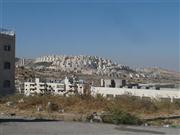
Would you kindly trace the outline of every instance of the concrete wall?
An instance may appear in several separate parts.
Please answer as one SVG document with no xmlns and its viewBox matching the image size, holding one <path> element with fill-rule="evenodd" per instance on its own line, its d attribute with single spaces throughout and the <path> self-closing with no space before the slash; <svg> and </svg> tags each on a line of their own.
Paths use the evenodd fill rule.
<svg viewBox="0 0 180 135">
<path fill-rule="evenodd" d="M 160 98 L 170 98 L 171 100 L 176 99 L 180 99 L 180 90 L 178 89 L 165 89 L 161 90 L 145 89 L 136 89 L 120 88 L 114 88 L 98 87 L 91 87 L 91 94 L 94 96 L 98 94 L 100 94 L 104 96 L 105 97 L 109 95 L 113 95 L 115 97 L 119 95 L 129 95 L 143 97 L 147 97 L 159 99 Z"/>
<path fill-rule="evenodd" d="M 15 89 L 14 83 L 15 77 L 15 35 L 1 34 L 0 32 L 0 95 L 3 96 L 14 93 Z M 10 87 L 5 89 L 3 85 L 5 80 L 9 80 L 10 82 Z M 9 62 L 10 64 L 10 69 L 6 69 L 5 71 L 4 67 L 4 62 Z M 4 49 L 4 45 L 10 45 L 10 51 L 5 51 Z"/>
</svg>

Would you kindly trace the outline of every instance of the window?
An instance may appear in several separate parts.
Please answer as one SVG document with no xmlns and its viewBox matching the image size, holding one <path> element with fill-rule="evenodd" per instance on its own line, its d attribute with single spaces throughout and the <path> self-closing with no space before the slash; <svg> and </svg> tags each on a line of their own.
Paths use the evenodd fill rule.
<svg viewBox="0 0 180 135">
<path fill-rule="evenodd" d="M 6 88 L 10 88 L 10 81 L 9 80 L 5 80 L 3 83 L 3 87 Z"/>
<path fill-rule="evenodd" d="M 4 45 L 4 51 L 10 51 L 11 50 L 11 46 L 9 45 Z"/>
<path fill-rule="evenodd" d="M 4 65 L 4 69 L 10 69 L 11 68 L 11 64 L 9 62 L 5 62 Z"/>
</svg>

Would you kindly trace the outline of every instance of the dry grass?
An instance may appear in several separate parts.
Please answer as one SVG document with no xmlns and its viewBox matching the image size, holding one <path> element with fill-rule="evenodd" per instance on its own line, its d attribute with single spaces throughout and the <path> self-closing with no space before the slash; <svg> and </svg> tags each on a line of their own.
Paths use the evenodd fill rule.
<svg viewBox="0 0 180 135">
<path fill-rule="evenodd" d="M 26 97 L 22 95 L 14 95 L 14 96 L 3 98 L 1 98 L 0 103 L 1 105 L 7 103 L 5 102 L 9 101 L 13 102 L 18 110 L 32 110 L 36 111 L 37 110 L 37 106 L 42 106 L 43 111 L 47 111 L 47 106 L 48 102 L 50 102 L 54 105 L 53 107 L 53 111 L 56 112 L 59 110 L 64 109 L 65 113 L 87 114 L 89 113 L 96 112 L 107 111 L 112 108 L 120 109 L 121 110 L 137 116 L 143 117 L 163 115 L 168 115 L 176 113 L 176 114 L 180 115 L 180 101 L 176 101 L 172 103 L 168 101 L 162 101 L 142 99 L 137 97 L 122 96 L 118 98 L 111 99 L 107 99 L 100 96 L 95 97 L 87 96 L 70 96 L 72 97 L 54 96 L 50 95 L 44 96 L 32 96 Z M 22 99 L 25 101 L 20 103 L 19 100 L 20 100 Z"/>
</svg>

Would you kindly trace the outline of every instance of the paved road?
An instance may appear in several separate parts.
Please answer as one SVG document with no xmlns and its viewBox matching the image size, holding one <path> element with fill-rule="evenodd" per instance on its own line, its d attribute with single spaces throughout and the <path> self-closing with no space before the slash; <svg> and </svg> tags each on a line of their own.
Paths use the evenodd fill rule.
<svg viewBox="0 0 180 135">
<path fill-rule="evenodd" d="M 51 121 L 4 121 L 0 120 L 0 135 L 165 135 L 163 134 L 171 135 L 180 135 L 180 129 L 166 128 L 159 128 L 145 127 L 125 126 L 119 126 L 108 124 L 87 123 L 71 122 Z"/>
</svg>

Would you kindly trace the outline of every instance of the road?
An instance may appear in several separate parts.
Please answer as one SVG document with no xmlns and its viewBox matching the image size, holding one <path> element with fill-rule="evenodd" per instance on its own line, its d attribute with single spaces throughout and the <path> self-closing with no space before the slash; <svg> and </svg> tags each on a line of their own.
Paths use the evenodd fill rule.
<svg viewBox="0 0 180 135">
<path fill-rule="evenodd" d="M 26 121 L 22 120 L 16 121 L 18 120 L 13 121 L 9 120 L 3 120 L 3 122 L 0 118 L 0 135 L 165 135 L 163 134 L 172 135 L 180 135 L 180 129 L 170 128 L 161 128 L 149 127 L 123 126 L 119 126 L 108 124 L 88 123 L 73 122 L 53 121 Z"/>
</svg>

